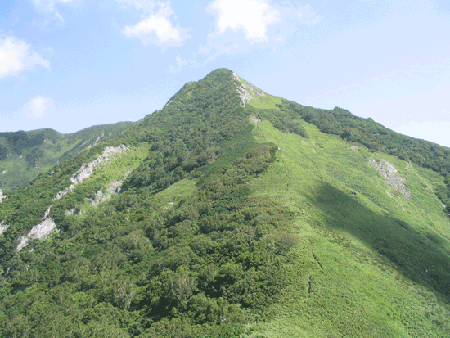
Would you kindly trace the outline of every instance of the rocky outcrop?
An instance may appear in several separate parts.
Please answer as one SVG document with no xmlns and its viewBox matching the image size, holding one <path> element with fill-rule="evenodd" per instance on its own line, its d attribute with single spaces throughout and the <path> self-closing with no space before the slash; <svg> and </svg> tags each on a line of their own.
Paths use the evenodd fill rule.
<svg viewBox="0 0 450 338">
<path fill-rule="evenodd" d="M 87 147 L 88 149 L 94 146 L 96 146 L 101 138 L 102 137 L 97 137 L 96 141 L 95 141 L 91 144 L 88 146 Z"/>
<path fill-rule="evenodd" d="M 110 161 L 110 157 L 114 154 L 118 154 L 125 153 L 130 149 L 122 144 L 115 147 L 111 146 L 107 146 L 103 152 L 96 159 L 91 162 L 87 164 L 83 164 L 78 171 L 74 173 L 70 179 L 72 183 L 71 185 L 63 190 L 58 192 L 53 200 L 58 200 L 60 199 L 69 192 L 73 190 L 75 185 L 83 182 L 84 179 L 89 178 L 92 174 L 95 167 L 104 162 Z"/>
<path fill-rule="evenodd" d="M 4 221 L 0 221 L 0 235 L 5 231 L 8 229 L 9 225 L 4 223 Z"/>
<path fill-rule="evenodd" d="M 394 166 L 385 160 L 381 160 L 378 164 L 376 160 L 370 160 L 369 163 L 376 168 L 377 172 L 384 176 L 386 182 L 390 185 L 397 191 L 403 194 L 405 197 L 410 198 L 411 196 L 411 192 L 407 190 L 404 184 L 406 180 L 405 178 L 395 175 L 399 172 Z"/>
<path fill-rule="evenodd" d="M 65 211 L 65 215 L 67 216 L 75 214 L 83 214 L 83 213 L 80 209 L 76 208 L 71 208 L 73 209 L 67 210 Z"/>
<path fill-rule="evenodd" d="M 33 227 L 30 231 L 27 236 L 20 236 L 18 239 L 18 244 L 16 248 L 17 251 L 21 251 L 28 243 L 29 239 L 44 239 L 48 237 L 52 230 L 56 228 L 56 225 L 52 219 L 47 217 L 48 216 L 52 207 L 51 205 L 44 214 L 43 221 L 39 224 Z"/>
<path fill-rule="evenodd" d="M 264 92 L 252 85 L 243 81 L 237 74 L 233 73 L 233 76 L 237 83 L 235 83 L 236 87 L 236 91 L 239 95 L 241 99 L 241 103 L 245 108 L 245 105 L 251 101 L 256 95 L 261 96 L 267 96 Z"/>
<path fill-rule="evenodd" d="M 0 204 L 4 198 L 5 199 L 6 199 L 6 195 L 3 195 L 2 189 L 0 189 Z"/>
<path fill-rule="evenodd" d="M 252 123 L 253 122 L 256 124 L 262 121 L 261 119 L 255 116 L 251 116 Z"/>
<path fill-rule="evenodd" d="M 88 198 L 89 203 L 94 206 L 98 206 L 100 202 L 110 199 L 112 194 L 116 194 L 121 192 L 121 187 L 123 183 L 124 182 L 120 180 L 118 181 L 113 181 L 107 189 L 107 191 L 105 194 L 101 188 L 96 194 L 96 197 L 92 199 Z"/>
</svg>

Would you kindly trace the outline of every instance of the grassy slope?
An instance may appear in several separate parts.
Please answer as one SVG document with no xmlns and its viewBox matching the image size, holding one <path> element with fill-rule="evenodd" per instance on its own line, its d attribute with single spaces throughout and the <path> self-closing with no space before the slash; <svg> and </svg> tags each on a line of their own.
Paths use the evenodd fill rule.
<svg viewBox="0 0 450 338">
<path fill-rule="evenodd" d="M 265 120 L 255 127 L 254 134 L 259 141 L 272 142 L 279 146 L 278 160 L 254 187 L 257 194 L 267 195 L 283 202 L 297 214 L 296 231 L 302 240 L 292 254 L 297 256 L 296 263 L 289 267 L 293 285 L 284 291 L 283 300 L 273 308 L 274 319 L 266 323 L 253 324 L 254 336 L 275 337 L 446 337 L 450 331 L 450 325 L 446 319 L 450 313 L 449 300 L 439 291 L 448 293 L 448 277 L 450 238 L 448 230 L 450 223 L 442 211 L 442 205 L 430 189 L 444 179 L 432 171 L 416 167 L 406 169 L 406 162 L 385 154 L 369 152 L 363 145 L 352 151 L 351 145 L 337 136 L 323 134 L 314 126 L 304 123 L 309 139 L 293 134 L 282 133 Z M 406 186 L 412 193 L 412 199 L 406 198 L 389 186 L 369 163 L 371 159 L 385 159 L 399 170 L 399 174 L 407 179 Z M 277 102 L 277 98 L 266 97 L 252 101 L 253 107 L 264 108 Z"/>
</svg>

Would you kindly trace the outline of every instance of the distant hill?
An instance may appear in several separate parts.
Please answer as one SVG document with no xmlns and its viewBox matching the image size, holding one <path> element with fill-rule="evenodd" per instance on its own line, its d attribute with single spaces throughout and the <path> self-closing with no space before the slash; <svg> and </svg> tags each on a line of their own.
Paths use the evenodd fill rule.
<svg viewBox="0 0 450 338">
<path fill-rule="evenodd" d="M 100 131 L 90 132 L 82 140 L 47 131 L 11 136 L 2 143 L 8 157 L 21 158 L 23 166 L 36 166 L 32 157 L 46 146 L 55 148 L 60 137 L 71 145 L 57 163 L 22 188 L 8 192 L 0 205 L 0 337 L 247 337 L 450 337 L 450 218 L 448 214 L 450 149 L 395 133 L 372 120 L 360 118 L 343 109 L 321 110 L 269 95 L 227 69 L 217 69 L 198 81 L 185 84 L 164 107 L 95 146 Z"/>
<path fill-rule="evenodd" d="M 26 132 L 22 131 L 5 133 L 0 133 L 0 188 L 6 193 L 25 186 L 40 174 L 48 170 L 61 160 L 69 157 L 86 148 L 94 145 L 100 142 L 105 142 L 118 135 L 133 124 L 130 122 L 122 122 L 115 124 L 109 124 L 90 127 L 77 132 L 69 134 L 62 134 L 52 129 L 39 129 Z"/>
</svg>

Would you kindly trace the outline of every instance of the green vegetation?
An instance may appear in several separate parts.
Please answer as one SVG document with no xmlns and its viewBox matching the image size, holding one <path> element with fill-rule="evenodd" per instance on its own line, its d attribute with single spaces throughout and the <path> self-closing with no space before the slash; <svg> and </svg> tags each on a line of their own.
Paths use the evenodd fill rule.
<svg viewBox="0 0 450 338">
<path fill-rule="evenodd" d="M 264 323 L 256 322 L 249 326 L 254 332 L 251 337 L 447 337 L 450 328 L 446 319 L 450 313 L 449 294 L 450 276 L 448 272 L 450 241 L 448 218 L 441 211 L 441 202 L 428 188 L 435 182 L 444 181 L 439 175 L 420 167 L 407 168 L 407 162 L 380 152 L 372 152 L 363 145 L 352 151 L 351 145 L 339 137 L 323 134 L 312 125 L 304 124 L 310 139 L 281 133 L 264 120 L 254 129 L 255 137 L 279 145 L 278 159 L 258 181 L 259 193 L 286 204 L 297 216 L 293 226 L 301 242 L 290 253 L 296 258 L 287 267 L 290 286 L 284 290 L 282 300 L 270 307 L 276 318 Z M 372 159 L 384 159 L 395 165 L 406 179 L 407 187 L 413 194 L 409 200 L 388 185 L 368 162 Z"/>
<path fill-rule="evenodd" d="M 425 168 L 429 168 L 441 174 L 445 179 L 445 185 L 436 186 L 436 193 L 443 203 L 445 205 L 450 207 L 450 149 L 427 141 L 406 136 L 395 132 L 370 119 L 364 119 L 353 115 L 348 111 L 338 107 L 332 110 L 324 110 L 307 107 L 291 101 L 284 100 L 278 107 L 281 111 L 290 113 L 295 115 L 307 122 L 316 125 L 322 132 L 330 134 L 339 135 L 344 139 L 350 142 L 356 142 L 364 145 L 369 149 L 373 151 L 381 151 L 396 156 L 401 159 L 413 162 L 420 165 Z M 450 214 L 450 209 L 446 207 L 445 211 Z"/>
<path fill-rule="evenodd" d="M 344 135 L 320 127 L 328 121 L 318 112 L 269 95 L 255 98 L 242 108 L 231 71 L 222 69 L 213 72 L 200 81 L 186 84 L 163 109 L 148 116 L 110 141 L 82 150 L 37 177 L 24 189 L 11 192 L 0 206 L 0 222 L 9 225 L 0 238 L 0 337 L 91 337 L 448 337 L 450 308 L 450 247 L 449 220 L 433 190 L 446 185 L 446 179 L 439 173 L 421 165 L 410 166 L 407 160 Z M 95 160 L 107 145 L 116 146 L 123 143 L 130 149 L 98 166 L 90 176 L 59 200 L 53 200 L 56 194 L 70 185 L 70 178 L 83 164 Z M 371 164 L 371 160 L 386 160 L 397 168 L 412 196 L 407 198 L 386 182 Z M 46 240 L 31 239 L 22 251 L 16 251 L 19 236 L 24 236 L 39 223 L 51 204 L 49 216 L 58 226 Z M 124 181 L 121 192 L 95 206 L 88 201 L 117 181 Z M 365 124 L 357 119 L 352 133 L 362 135 Z M 345 113 L 336 113 L 335 124 L 351 118 Z M 250 116 L 259 116 L 263 122 L 254 123 Z"/>
<path fill-rule="evenodd" d="M 74 155 L 90 146 L 99 142 L 106 142 L 112 139 L 130 127 L 132 123 L 125 123 L 121 122 L 113 125 L 100 125 L 87 128 L 72 134 L 61 134 L 51 129 L 39 129 L 26 132 L 22 131 L 10 133 L 0 133 L 0 188 L 5 193 L 24 187 L 40 174 L 46 172 L 57 163 Z"/>
</svg>

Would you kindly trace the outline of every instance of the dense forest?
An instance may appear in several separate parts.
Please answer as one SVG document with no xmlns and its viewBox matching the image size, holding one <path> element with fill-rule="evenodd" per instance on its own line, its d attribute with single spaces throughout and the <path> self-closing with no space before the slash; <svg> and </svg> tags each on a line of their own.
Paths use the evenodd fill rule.
<svg viewBox="0 0 450 338">
<path fill-rule="evenodd" d="M 150 154 L 123 184 L 124 193 L 92 213 L 81 216 L 67 216 L 63 211 L 71 208 L 80 194 L 76 192 L 60 201 L 51 201 L 52 197 L 68 183 L 68 179 L 80 163 L 96 157 L 101 149 L 100 145 L 57 166 L 52 174 L 41 175 L 23 192 L 12 193 L 0 211 L 0 219 L 9 224 L 21 224 L 0 237 L 3 287 L 1 292 L 0 325 L 3 337 L 94 336 L 116 336 L 187 337 L 191 336 L 232 337 L 242 332 L 244 323 L 264 314 L 264 308 L 276 300 L 286 281 L 282 268 L 290 248 L 297 240 L 289 231 L 292 215 L 279 204 L 266 198 L 252 196 L 250 182 L 264 171 L 275 158 L 276 146 L 269 144 L 259 144 L 252 139 L 248 118 L 233 89 L 229 72 L 218 71 L 197 84 L 186 84 L 163 110 L 154 113 L 121 135 L 115 142 L 133 146 L 146 143 Z M 53 205 L 50 215 L 62 230 L 50 240 L 32 250 L 15 251 L 16 239 L 38 223 L 49 203 Z M 169 207 L 162 210 L 154 195 L 184 178 L 197 180 L 195 189 Z M 91 195 L 99 186 L 86 184 L 81 195 Z"/>
</svg>

